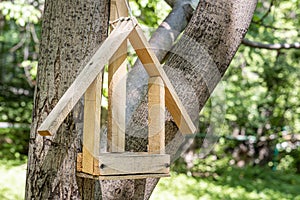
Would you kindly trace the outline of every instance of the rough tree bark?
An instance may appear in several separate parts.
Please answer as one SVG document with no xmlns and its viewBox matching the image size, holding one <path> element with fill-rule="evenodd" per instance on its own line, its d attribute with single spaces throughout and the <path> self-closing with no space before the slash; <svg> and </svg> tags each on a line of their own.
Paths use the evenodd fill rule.
<svg viewBox="0 0 300 200">
<path fill-rule="evenodd" d="M 26 199 L 100 199 L 99 181 L 79 178 L 76 177 L 76 157 L 78 152 L 81 151 L 82 121 L 81 110 L 79 105 L 68 117 L 55 136 L 51 137 L 42 137 L 37 134 L 37 128 L 53 108 L 75 78 L 78 73 L 102 41 L 106 38 L 107 34 L 109 7 L 109 0 L 88 0 L 84 1 L 78 0 L 73 1 L 67 0 L 47 0 L 45 4 L 43 24 L 42 39 L 40 49 L 40 53 L 37 84 L 35 95 L 32 127 L 31 128 L 26 186 Z"/>
<path fill-rule="evenodd" d="M 80 126 L 81 116 L 77 109 L 70 115 L 55 136 L 43 138 L 35 134 L 38 126 L 54 106 L 73 80 L 94 50 L 105 37 L 107 32 L 108 6 L 106 0 L 96 1 L 88 0 L 83 3 L 79 1 L 46 1 L 45 10 L 38 76 L 30 144 L 26 191 L 26 199 L 100 199 L 100 184 L 104 199 L 148 199 L 159 179 L 116 181 L 105 181 L 101 182 L 76 178 L 75 174 L 76 160 L 76 153 L 80 151 Z M 198 114 L 195 110 L 201 109 L 227 68 L 249 26 L 256 3 L 256 1 L 230 0 L 207 1 L 202 0 L 194 14 L 191 21 L 186 29 L 185 34 L 175 46 L 166 62 L 165 69 L 180 97 L 192 117 L 196 122 Z M 126 149 L 137 151 L 145 150 L 146 140 L 140 137 L 146 133 L 137 130 L 147 124 L 145 108 L 138 97 L 143 95 L 143 90 L 137 90 L 129 85 L 129 90 L 132 94 L 130 103 L 135 106 L 129 112 L 133 113 L 132 118 L 128 119 L 127 136 L 130 140 L 126 145 Z M 174 157 L 183 139 L 169 116 L 166 123 L 167 138 L 167 151 Z M 144 76 L 145 72 L 137 67 L 131 71 L 131 76 Z M 192 91 L 186 90 L 191 87 Z"/>
<path fill-rule="evenodd" d="M 173 85 L 177 91 L 181 100 L 192 117 L 196 122 L 198 119 L 198 111 L 201 110 L 212 92 L 224 74 L 237 50 L 249 27 L 257 1 L 229 0 L 209 1 L 201 0 L 195 12 L 182 37 L 172 50 L 171 54 L 167 59 L 164 68 Z M 143 130 L 139 127 L 145 127 L 147 122 L 146 115 L 147 111 L 146 102 L 140 99 L 136 98 L 130 101 L 128 114 L 133 116 L 128 120 L 127 131 L 128 138 L 126 146 L 127 150 L 141 151 L 145 150 L 146 142 L 145 136 L 146 129 Z M 181 144 L 185 142 L 185 138 L 179 133 L 177 128 L 170 118 L 166 118 L 166 140 L 167 153 L 171 154 L 172 161 L 181 153 L 179 149 Z M 136 181 L 134 186 L 139 194 L 140 198 L 148 199 L 159 179 L 148 179 Z M 140 79 L 135 78 L 130 80 L 128 89 L 130 97 L 145 96 L 145 89 L 139 86 L 147 84 L 142 83 Z M 148 77 L 142 68 L 134 68 L 130 73 L 129 79 L 132 77 Z"/>
</svg>

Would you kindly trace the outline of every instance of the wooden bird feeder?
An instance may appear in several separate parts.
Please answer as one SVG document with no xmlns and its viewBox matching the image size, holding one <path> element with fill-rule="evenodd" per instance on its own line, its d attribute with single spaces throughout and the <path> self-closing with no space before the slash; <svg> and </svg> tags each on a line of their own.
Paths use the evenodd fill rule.
<svg viewBox="0 0 300 200">
<path fill-rule="evenodd" d="M 111 2 L 111 18 L 113 30 L 65 93 L 38 129 L 38 133 L 43 136 L 50 136 L 55 134 L 61 124 L 82 96 L 85 95 L 84 112 L 83 144 L 82 153 L 78 153 L 77 164 L 77 175 L 83 177 L 101 179 L 131 179 L 153 177 L 162 177 L 169 176 L 170 155 L 165 154 L 165 106 L 167 107 L 182 134 L 190 134 L 195 133 L 196 129 L 182 104 L 173 87 L 156 56 L 151 50 L 151 48 L 135 18 L 128 17 L 128 9 L 124 0 L 116 0 Z M 123 78 L 126 73 L 126 65 L 128 38 L 147 72 L 149 76 L 148 85 L 148 152 L 125 152 L 125 122 L 126 84 Z M 109 63 L 109 97 L 108 120 L 108 152 L 104 153 L 100 153 L 100 122 L 101 100 L 101 73 L 106 63 Z M 116 94 L 118 98 L 116 102 Z"/>
</svg>

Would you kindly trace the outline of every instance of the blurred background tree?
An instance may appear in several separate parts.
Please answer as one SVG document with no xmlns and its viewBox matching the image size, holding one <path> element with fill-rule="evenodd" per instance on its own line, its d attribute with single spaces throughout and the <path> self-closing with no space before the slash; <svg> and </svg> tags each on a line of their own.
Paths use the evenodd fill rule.
<svg viewBox="0 0 300 200">
<path fill-rule="evenodd" d="M 225 119 L 216 131 L 218 141 L 213 150 L 208 155 L 204 155 L 201 148 L 203 143 L 206 131 L 210 124 L 212 112 L 211 102 L 201 111 L 199 125 L 200 131 L 186 153 L 177 162 L 173 169 L 178 172 L 187 173 L 196 177 L 220 177 L 228 172 L 228 165 L 243 167 L 259 165 L 276 170 L 300 173 L 300 40 L 300 0 L 259 0 L 257 8 L 250 28 L 247 34 L 222 82 L 225 89 L 226 99 L 225 104 L 226 110 Z M 12 0 L 10 1 L 0 1 L 0 61 L 1 65 L 0 72 L 0 157 L 6 160 L 13 159 L 22 160 L 26 159 L 34 91 L 41 23 L 44 0 Z M 165 17 L 171 9 L 163 0 L 137 0 L 130 2 L 133 13 L 141 23 L 148 27 L 156 28 Z M 147 29 L 150 35 L 152 29 Z"/>
<path fill-rule="evenodd" d="M 15 1 L 4 1 L 0 2 L 0 8 L 1 12 L 0 19 L 0 43 L 1 41 L 0 58 L 1 67 L 0 70 L 0 149 L 0 157 L 13 158 L 20 158 L 24 159 L 26 157 L 29 138 L 29 128 L 31 120 L 31 115 L 37 63 L 39 38 L 43 1 L 29 1 L 17 0 Z"/>
</svg>

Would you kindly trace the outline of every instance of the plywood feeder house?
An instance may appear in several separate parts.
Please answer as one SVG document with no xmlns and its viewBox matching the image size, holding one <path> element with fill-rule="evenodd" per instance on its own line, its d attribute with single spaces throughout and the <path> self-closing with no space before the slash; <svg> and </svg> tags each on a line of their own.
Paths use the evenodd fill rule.
<svg viewBox="0 0 300 200">
<path fill-rule="evenodd" d="M 169 176 L 170 159 L 170 155 L 165 154 L 165 106 L 167 107 L 180 131 L 183 134 L 190 134 L 195 133 L 196 129 L 156 56 L 151 50 L 151 48 L 135 18 L 133 17 L 128 17 L 128 9 L 124 0 L 116 0 L 111 2 L 111 14 L 110 18 L 112 27 L 112 31 L 93 56 L 38 129 L 38 133 L 43 136 L 50 136 L 55 134 L 61 124 L 82 96 L 84 94 L 84 115 L 83 144 L 82 153 L 79 153 L 77 159 L 77 175 L 82 177 L 98 179 L 135 179 L 151 177 L 164 177 Z M 128 39 L 142 63 L 149 76 L 148 85 L 148 152 L 125 152 L 125 127 L 126 79 L 122 79 L 126 73 L 126 64 Z M 100 122 L 101 100 L 101 73 L 107 63 L 109 64 L 108 70 L 109 92 L 108 125 L 108 152 L 104 153 L 100 153 Z M 117 102 L 113 99 L 118 97 Z"/>
</svg>

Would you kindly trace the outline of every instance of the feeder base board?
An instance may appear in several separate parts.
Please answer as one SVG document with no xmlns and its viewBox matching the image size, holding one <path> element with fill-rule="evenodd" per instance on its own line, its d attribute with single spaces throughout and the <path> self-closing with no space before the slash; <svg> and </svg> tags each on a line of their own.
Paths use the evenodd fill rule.
<svg viewBox="0 0 300 200">
<path fill-rule="evenodd" d="M 93 158 L 93 162 L 91 162 L 93 170 L 91 171 L 87 171 L 82 167 L 83 163 L 83 154 L 78 154 L 77 161 L 77 172 L 78 176 L 89 176 L 89 178 L 94 177 L 101 180 L 112 179 L 138 179 L 150 177 L 169 177 L 170 161 L 170 155 L 166 154 L 153 154 L 145 152 L 123 152 L 121 153 L 102 153 L 98 156 Z"/>
<path fill-rule="evenodd" d="M 99 164 L 99 169 L 100 175 L 118 175 L 139 174 L 168 174 L 170 165 L 170 155 L 166 154 L 153 154 L 145 152 L 124 152 L 120 153 L 101 153 L 98 158 Z"/>
<path fill-rule="evenodd" d="M 98 180 L 119 180 L 134 179 L 138 179 L 153 178 L 157 178 L 170 177 L 170 174 L 138 174 L 120 175 L 99 175 L 101 176 L 93 175 L 81 172 L 77 172 L 76 174 L 78 177 L 85 178 L 93 179 Z"/>
</svg>

